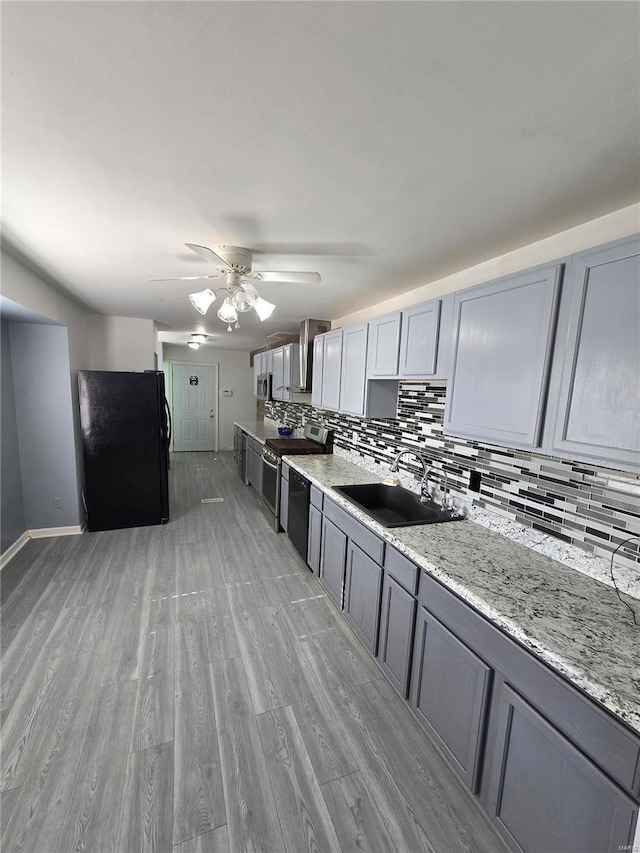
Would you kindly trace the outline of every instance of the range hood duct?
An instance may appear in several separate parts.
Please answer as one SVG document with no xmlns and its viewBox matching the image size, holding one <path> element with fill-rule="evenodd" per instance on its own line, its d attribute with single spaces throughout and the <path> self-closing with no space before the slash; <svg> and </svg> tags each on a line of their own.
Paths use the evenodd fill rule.
<svg viewBox="0 0 640 853">
<path fill-rule="evenodd" d="M 299 387 L 294 390 L 300 392 L 310 392 L 312 388 L 313 346 L 314 338 L 318 335 L 330 331 L 331 326 L 331 322 L 327 320 L 306 319 L 302 321 L 300 331 L 300 368 Z"/>
</svg>

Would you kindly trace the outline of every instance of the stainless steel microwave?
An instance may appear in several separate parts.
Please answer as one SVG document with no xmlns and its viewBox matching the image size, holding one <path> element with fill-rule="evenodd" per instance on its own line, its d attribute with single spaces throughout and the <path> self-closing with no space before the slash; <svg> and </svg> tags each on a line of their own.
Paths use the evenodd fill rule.
<svg viewBox="0 0 640 853">
<path fill-rule="evenodd" d="M 258 400 L 269 401 L 272 399 L 271 393 L 272 389 L 272 374 L 261 374 L 257 377 L 256 384 L 256 396 Z"/>
</svg>

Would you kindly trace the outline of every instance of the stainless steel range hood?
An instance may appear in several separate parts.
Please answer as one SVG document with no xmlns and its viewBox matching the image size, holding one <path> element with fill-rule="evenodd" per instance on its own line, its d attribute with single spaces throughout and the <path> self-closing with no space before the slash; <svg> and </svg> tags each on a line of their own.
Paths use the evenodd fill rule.
<svg viewBox="0 0 640 853">
<path fill-rule="evenodd" d="M 310 392 L 312 388 L 313 344 L 314 337 L 319 334 L 329 331 L 331 327 L 330 321 L 324 320 L 307 319 L 301 322 L 300 335 L 300 372 L 299 385 L 295 390 L 299 392 Z"/>
</svg>

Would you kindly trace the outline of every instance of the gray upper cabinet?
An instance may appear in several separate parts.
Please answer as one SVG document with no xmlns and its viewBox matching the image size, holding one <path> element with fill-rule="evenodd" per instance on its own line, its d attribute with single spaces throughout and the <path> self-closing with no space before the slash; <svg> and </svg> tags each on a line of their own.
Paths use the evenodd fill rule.
<svg viewBox="0 0 640 853">
<path fill-rule="evenodd" d="M 443 749 L 469 787 L 475 791 L 478 775 L 485 720 L 489 704 L 491 669 L 428 611 L 421 607 L 417 616 L 411 694 L 411 703 L 418 716 Z"/>
<path fill-rule="evenodd" d="M 348 414 L 363 415 L 365 410 L 367 339 L 368 328 L 367 323 L 347 327 L 342 330 L 342 346 L 340 392 L 339 410 Z"/>
<path fill-rule="evenodd" d="M 634 471 L 640 469 L 640 239 L 636 237 L 572 256 L 568 270 L 559 326 L 563 333 L 558 342 L 559 350 L 556 361 L 558 393 L 551 396 L 557 403 L 550 452 Z"/>
<path fill-rule="evenodd" d="M 347 548 L 344 609 L 347 617 L 371 652 L 375 655 L 377 644 L 383 569 L 354 543 L 350 541 Z"/>
<path fill-rule="evenodd" d="M 445 412 L 444 433 L 529 449 L 540 447 L 562 271 L 562 264 L 557 264 L 532 270 L 459 292 L 455 295 L 453 361 Z"/>
<path fill-rule="evenodd" d="M 272 396 L 274 400 L 285 400 L 284 389 L 284 355 L 283 348 L 281 347 L 273 351 L 272 360 L 273 369 L 272 382 Z"/>
<path fill-rule="evenodd" d="M 340 389 L 342 358 L 342 341 L 343 329 L 337 329 L 322 335 L 324 348 L 323 355 L 323 364 L 321 390 L 321 407 L 338 411 L 340 404 Z"/>
<path fill-rule="evenodd" d="M 503 683 L 501 687 L 498 749 L 492 767 L 489 800 L 490 813 L 514 850 L 538 853 L 557 851 L 564 853 L 611 853 L 632 848 L 634 824 L 637 806 L 594 765 L 512 689 Z"/>
<path fill-rule="evenodd" d="M 399 373 L 403 376 L 427 376 L 434 375 L 436 371 L 441 303 L 438 299 L 403 310 L 402 315 L 402 326 L 400 348 Z"/>
<path fill-rule="evenodd" d="M 312 406 L 317 407 L 322 407 L 322 385 L 324 354 L 324 335 L 317 335 L 313 342 L 312 386 Z"/>
<path fill-rule="evenodd" d="M 367 375 L 371 377 L 395 377 L 398 373 L 401 320 L 401 312 L 396 312 L 369 321 L 368 353 L 367 360 Z"/>
</svg>

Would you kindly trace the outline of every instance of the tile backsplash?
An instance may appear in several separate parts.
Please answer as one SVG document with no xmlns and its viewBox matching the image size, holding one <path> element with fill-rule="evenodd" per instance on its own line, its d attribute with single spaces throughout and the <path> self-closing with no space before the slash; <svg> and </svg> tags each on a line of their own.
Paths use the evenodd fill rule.
<svg viewBox="0 0 640 853">
<path fill-rule="evenodd" d="M 384 476 L 399 449 L 416 449 L 430 458 L 434 469 L 447 472 L 450 488 L 473 505 L 577 547 L 586 553 L 608 558 L 626 538 L 640 534 L 640 478 L 592 465 L 444 435 L 442 428 L 446 390 L 445 383 L 400 382 L 396 419 L 377 420 L 339 414 L 300 403 L 271 402 L 265 404 L 265 416 L 283 424 L 299 427 L 311 419 L 335 430 L 335 447 L 355 461 L 372 470 L 380 466 L 380 476 Z M 622 546 L 615 559 L 617 566 L 640 571 L 640 537 Z M 420 465 L 410 457 L 400 461 L 401 470 L 419 479 L 422 473 Z M 470 472 L 480 473 L 480 492 L 469 491 Z M 629 484 L 612 487 L 608 480 L 625 479 Z"/>
</svg>

